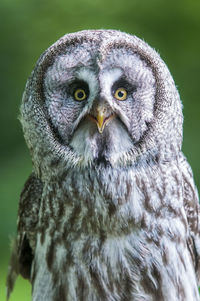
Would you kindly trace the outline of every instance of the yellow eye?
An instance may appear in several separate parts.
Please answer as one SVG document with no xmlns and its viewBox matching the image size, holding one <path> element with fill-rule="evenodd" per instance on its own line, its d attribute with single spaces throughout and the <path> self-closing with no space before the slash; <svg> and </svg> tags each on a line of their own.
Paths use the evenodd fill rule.
<svg viewBox="0 0 200 301">
<path fill-rule="evenodd" d="M 115 92 L 114 96 L 116 99 L 121 101 L 126 100 L 127 96 L 127 92 L 126 89 L 122 88 L 118 88 Z"/>
<path fill-rule="evenodd" d="M 80 101 L 82 101 L 86 99 L 87 97 L 87 95 L 84 89 L 79 88 L 75 90 L 74 95 L 75 100 Z"/>
</svg>

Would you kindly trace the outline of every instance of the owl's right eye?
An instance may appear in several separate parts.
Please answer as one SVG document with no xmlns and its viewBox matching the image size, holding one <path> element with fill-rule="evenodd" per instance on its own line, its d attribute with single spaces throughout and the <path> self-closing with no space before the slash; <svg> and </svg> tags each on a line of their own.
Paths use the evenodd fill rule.
<svg viewBox="0 0 200 301">
<path fill-rule="evenodd" d="M 86 99 L 87 98 L 87 94 L 85 90 L 80 88 L 79 88 L 75 90 L 74 93 L 74 99 L 77 101 L 82 101 Z"/>
</svg>

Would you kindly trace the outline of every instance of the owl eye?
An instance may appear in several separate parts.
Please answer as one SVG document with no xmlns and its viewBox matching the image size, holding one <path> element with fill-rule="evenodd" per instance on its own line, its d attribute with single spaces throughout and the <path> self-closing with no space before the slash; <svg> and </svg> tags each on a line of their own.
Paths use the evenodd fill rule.
<svg viewBox="0 0 200 301">
<path fill-rule="evenodd" d="M 115 98 L 120 101 L 126 100 L 127 96 L 127 92 L 126 89 L 122 88 L 119 88 L 115 91 L 114 96 Z"/>
<path fill-rule="evenodd" d="M 74 95 L 74 99 L 78 101 L 82 101 L 86 99 L 87 97 L 86 91 L 83 89 L 79 88 L 75 90 Z"/>
</svg>

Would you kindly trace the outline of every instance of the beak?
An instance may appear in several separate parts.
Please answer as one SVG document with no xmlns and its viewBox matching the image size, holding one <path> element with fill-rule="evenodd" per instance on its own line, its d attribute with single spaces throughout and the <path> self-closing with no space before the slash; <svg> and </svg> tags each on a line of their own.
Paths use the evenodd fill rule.
<svg viewBox="0 0 200 301">
<path fill-rule="evenodd" d="M 89 114 L 90 119 L 97 124 L 98 129 L 99 133 L 103 133 L 103 131 L 106 125 L 113 119 L 114 115 L 112 114 L 108 115 L 106 111 L 105 107 L 100 106 L 102 107 L 97 107 L 96 111 L 96 113 L 97 111 L 96 116 Z"/>
<path fill-rule="evenodd" d="M 102 133 L 104 129 L 106 122 L 105 113 L 104 115 L 103 110 L 98 110 L 97 116 L 96 117 L 97 121 L 96 122 L 99 132 Z"/>
</svg>

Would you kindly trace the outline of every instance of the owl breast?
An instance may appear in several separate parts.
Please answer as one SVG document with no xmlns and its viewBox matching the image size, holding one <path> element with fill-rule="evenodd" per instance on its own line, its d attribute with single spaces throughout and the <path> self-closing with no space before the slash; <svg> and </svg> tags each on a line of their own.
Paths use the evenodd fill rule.
<svg viewBox="0 0 200 301">
<path fill-rule="evenodd" d="M 147 176 L 145 172 L 139 176 L 131 168 L 127 170 L 114 170 L 110 168 L 100 168 L 98 173 L 91 170 L 77 173 L 70 171 L 62 183 L 62 189 L 55 183 L 47 186 L 44 198 L 47 207 L 45 212 L 41 211 L 41 230 L 37 238 L 36 254 L 39 254 L 34 267 L 37 272 L 36 280 L 34 285 L 33 300 L 37 300 L 38 289 L 41 285 L 46 288 L 47 300 L 105 300 L 163 300 L 180 300 L 180 291 L 187 300 L 193 300 L 194 287 L 187 285 L 192 277 L 195 281 L 190 255 L 184 245 L 186 231 L 184 215 L 180 221 L 181 205 L 177 198 L 180 191 L 174 189 L 173 182 L 177 174 L 171 176 L 171 184 L 165 192 L 155 187 L 155 194 L 148 199 L 145 194 L 151 186 L 155 185 L 158 171 L 152 172 L 151 182 L 144 186 L 144 180 Z M 163 193 L 163 199 L 169 200 L 172 208 L 167 210 L 157 199 Z M 53 291 L 48 291 L 47 283 L 56 289 Z M 62 191 L 61 195 L 55 197 L 54 191 Z M 50 274 L 44 271 L 50 270 Z"/>
</svg>

